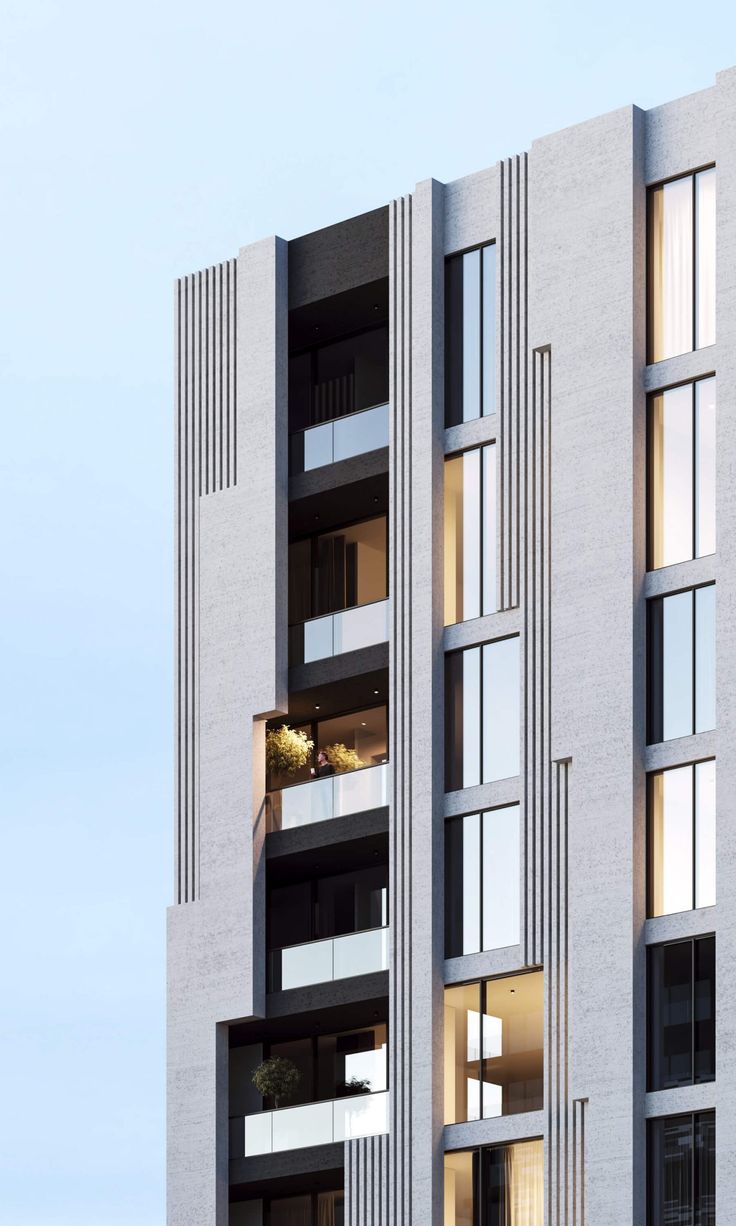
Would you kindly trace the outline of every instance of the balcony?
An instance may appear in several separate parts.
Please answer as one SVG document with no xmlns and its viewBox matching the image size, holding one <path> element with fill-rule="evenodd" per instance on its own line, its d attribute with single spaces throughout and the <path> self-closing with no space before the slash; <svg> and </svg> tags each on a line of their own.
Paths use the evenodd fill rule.
<svg viewBox="0 0 736 1226">
<path fill-rule="evenodd" d="M 270 956 L 270 985 L 272 991 L 282 991 L 377 972 L 388 969 L 388 927 L 384 926 L 274 950 Z"/>
<path fill-rule="evenodd" d="M 388 446 L 389 440 L 389 405 L 385 403 L 347 414 L 329 421 L 295 432 L 290 439 L 292 474 L 306 472 Z"/>
<path fill-rule="evenodd" d="M 309 663 L 379 644 L 387 641 L 389 632 L 389 601 L 384 599 L 346 609 L 290 627 L 290 664 Z"/>
<path fill-rule="evenodd" d="M 388 1132 L 388 1091 L 382 1091 L 266 1111 L 230 1120 L 230 1158 L 235 1159 L 345 1141 L 349 1139 Z"/>
<path fill-rule="evenodd" d="M 377 765 L 289 786 L 266 794 L 266 832 L 289 829 L 387 806 L 389 785 L 388 762 Z"/>
</svg>

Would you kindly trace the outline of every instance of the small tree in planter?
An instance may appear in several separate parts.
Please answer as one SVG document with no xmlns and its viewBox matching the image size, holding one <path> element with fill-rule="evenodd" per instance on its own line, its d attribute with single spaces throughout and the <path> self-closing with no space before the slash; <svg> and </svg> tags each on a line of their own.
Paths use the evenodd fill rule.
<svg viewBox="0 0 736 1226">
<path fill-rule="evenodd" d="M 365 763 L 360 758 L 355 750 L 347 748 L 343 743 L 339 742 L 325 747 L 324 751 L 329 761 L 337 773 L 349 772 L 364 767 Z"/>
<path fill-rule="evenodd" d="M 273 1100 L 276 1108 L 280 1107 L 284 1101 L 288 1101 L 296 1091 L 301 1075 L 299 1070 L 293 1062 L 283 1057 L 275 1056 L 264 1060 L 255 1070 L 252 1077 L 252 1082 L 262 1096 Z"/>
<path fill-rule="evenodd" d="M 354 1096 L 371 1092 L 371 1083 L 369 1079 L 362 1079 L 355 1076 L 352 1076 L 343 1082 L 338 1084 L 337 1088 L 338 1096 Z"/>
<path fill-rule="evenodd" d="M 266 765 L 269 775 L 283 774 L 292 775 L 305 766 L 314 747 L 314 743 L 304 732 L 293 729 L 286 724 L 278 728 L 269 730 L 266 735 Z"/>
</svg>

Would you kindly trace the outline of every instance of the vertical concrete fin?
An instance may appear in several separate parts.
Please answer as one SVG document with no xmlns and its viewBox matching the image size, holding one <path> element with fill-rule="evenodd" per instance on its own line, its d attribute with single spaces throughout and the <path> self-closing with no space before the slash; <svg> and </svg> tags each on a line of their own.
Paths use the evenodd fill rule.
<svg viewBox="0 0 736 1226">
<path fill-rule="evenodd" d="M 566 759 L 552 763 L 552 795 L 545 824 L 545 841 L 547 848 L 547 905 L 545 915 L 545 1063 L 546 1153 L 545 1178 L 547 1204 L 546 1219 L 552 1226 L 569 1226 L 575 1186 L 575 1149 L 574 1145 L 575 1107 L 570 1097 L 568 943 L 568 812 L 570 760 Z"/>
<path fill-rule="evenodd" d="M 346 1141 L 344 1165 L 345 1175 L 345 1226 L 388 1226 L 388 1135 L 381 1134 L 373 1136 Z"/>
<path fill-rule="evenodd" d="M 527 306 L 528 288 L 527 265 L 527 154 L 523 153 L 500 163 L 499 250 L 500 295 L 499 332 L 499 436 L 500 558 L 500 609 L 516 608 L 520 602 L 520 485 L 522 478 L 522 433 L 527 411 Z"/>
</svg>

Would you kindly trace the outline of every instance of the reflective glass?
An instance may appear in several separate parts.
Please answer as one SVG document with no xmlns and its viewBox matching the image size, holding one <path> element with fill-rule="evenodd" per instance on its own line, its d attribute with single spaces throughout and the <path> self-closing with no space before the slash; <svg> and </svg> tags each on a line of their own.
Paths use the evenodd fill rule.
<svg viewBox="0 0 736 1226">
<path fill-rule="evenodd" d="M 272 1152 L 276 1152 L 309 1146 L 330 1143 L 332 1139 L 332 1102 L 325 1101 L 272 1111 L 272 1127 L 273 1131 Z"/>
<path fill-rule="evenodd" d="M 280 959 L 281 971 L 280 990 L 287 990 L 311 984 L 330 981 L 333 977 L 333 954 L 331 941 L 316 941 L 276 951 L 274 956 Z"/>
<path fill-rule="evenodd" d="M 695 589 L 695 732 L 710 730 L 716 727 L 715 639 L 715 584 Z"/>
<path fill-rule="evenodd" d="M 482 369 L 483 373 L 482 406 L 482 415 L 486 416 L 496 412 L 496 244 L 490 244 L 482 249 L 482 318 L 483 340 Z"/>
<path fill-rule="evenodd" d="M 696 212 L 696 332 L 695 345 L 698 349 L 715 343 L 716 261 L 716 174 L 715 167 L 697 174 L 695 178 Z"/>
<path fill-rule="evenodd" d="M 332 463 L 334 458 L 333 453 L 333 442 L 332 423 L 328 423 L 304 431 L 304 472 Z"/>
<path fill-rule="evenodd" d="M 543 976 L 542 971 L 490 980 L 485 982 L 485 999 L 482 1020 L 482 1112 L 484 1118 L 541 1109 L 543 1103 Z"/>
<path fill-rule="evenodd" d="M 693 1024 L 694 1028 L 693 1051 L 693 1079 L 695 1083 L 707 1082 L 715 1079 L 716 1034 L 716 1021 L 715 1003 L 716 989 L 715 937 L 707 937 L 694 941 Z"/>
<path fill-rule="evenodd" d="M 652 487 L 651 492 L 652 565 L 657 568 L 690 559 L 693 555 L 693 494 L 692 385 L 685 385 L 657 395 L 652 399 L 651 462 Z"/>
<path fill-rule="evenodd" d="M 694 1226 L 716 1226 L 716 1132 L 715 1113 L 710 1112 L 695 1115 L 694 1128 L 695 1157 L 694 1166 Z"/>
<path fill-rule="evenodd" d="M 716 905 L 716 762 L 712 760 L 695 765 L 696 829 L 696 848 L 695 907 L 703 907 Z"/>
<path fill-rule="evenodd" d="M 652 893 L 649 912 L 654 916 L 674 913 L 691 909 L 693 904 L 693 767 L 687 766 L 653 774 L 650 781 L 650 821 L 651 875 Z"/>
<path fill-rule="evenodd" d="M 478 813 L 462 819 L 463 841 L 462 881 L 459 885 L 462 902 L 462 948 L 456 952 L 463 954 L 478 952 L 481 948 L 480 939 L 481 908 L 480 887 L 480 866 L 481 860 L 480 841 L 481 819 Z"/>
<path fill-rule="evenodd" d="M 381 405 L 346 417 L 338 419 L 333 423 L 334 435 L 333 453 L 335 462 L 388 446 L 389 438 L 389 405 Z"/>
<path fill-rule="evenodd" d="M 463 692 L 462 704 L 463 712 L 463 740 L 462 744 L 463 762 L 462 787 L 475 786 L 481 782 L 480 738 L 478 732 L 480 725 L 481 701 L 481 649 L 477 647 L 462 652 L 463 670 L 462 678 Z"/>
<path fill-rule="evenodd" d="M 520 939 L 520 848 L 519 805 L 513 805 L 485 812 L 483 816 L 482 889 L 483 922 L 482 949 L 501 948 L 517 944 Z"/>
<path fill-rule="evenodd" d="M 654 947 L 649 948 L 649 1090 L 661 1090 L 689 1084 L 693 1081 L 692 1053 L 693 1043 L 692 997 L 693 993 L 692 942 L 688 940 Z"/>
<path fill-rule="evenodd" d="M 479 449 L 473 449 L 463 454 L 463 561 L 462 592 L 462 621 L 480 616 L 481 546 L 481 453 Z"/>
<path fill-rule="evenodd" d="M 480 985 L 476 983 L 446 989 L 444 996 L 444 1088 L 445 1124 L 480 1119 Z"/>
<path fill-rule="evenodd" d="M 695 552 L 698 557 L 714 553 L 716 548 L 715 499 L 716 477 L 715 451 L 716 443 L 716 378 L 698 381 L 695 385 L 695 437 L 696 459 Z"/>
<path fill-rule="evenodd" d="M 519 712 L 520 708 L 519 679 L 519 637 L 514 637 L 486 644 L 483 648 L 483 783 L 519 775 L 520 734 Z"/>
<path fill-rule="evenodd" d="M 692 1187 L 693 1143 L 693 1121 L 691 1116 L 665 1118 L 653 1121 L 650 1126 L 650 1166 L 649 1193 L 650 1226 L 694 1226 Z"/>
<path fill-rule="evenodd" d="M 470 1151 L 445 1153 L 444 1164 L 444 1226 L 475 1226 L 474 1210 L 474 1169 L 475 1155 Z"/>
<path fill-rule="evenodd" d="M 333 973 L 335 979 L 345 978 L 358 974 L 372 973 L 388 968 L 388 929 L 382 928 L 347 935 L 335 938 L 332 942 L 334 953 Z"/>
<path fill-rule="evenodd" d="M 687 176 L 654 189 L 650 196 L 650 273 L 649 296 L 650 328 L 650 361 L 655 362 L 693 349 L 693 176 Z"/>
<path fill-rule="evenodd" d="M 497 495 L 496 480 L 496 448 L 495 443 L 482 447 L 482 583 L 483 587 L 482 602 L 482 611 L 485 616 L 496 611 L 498 607 L 497 598 L 497 542 L 496 523 L 497 519 L 496 502 Z"/>
<path fill-rule="evenodd" d="M 481 362 L 481 269 L 480 250 L 467 252 L 462 258 L 463 262 L 463 420 L 467 421 L 481 416 L 480 392 Z"/>
<path fill-rule="evenodd" d="M 662 602 L 662 740 L 690 735 L 693 731 L 693 603 L 691 590 L 665 598 Z"/>
</svg>

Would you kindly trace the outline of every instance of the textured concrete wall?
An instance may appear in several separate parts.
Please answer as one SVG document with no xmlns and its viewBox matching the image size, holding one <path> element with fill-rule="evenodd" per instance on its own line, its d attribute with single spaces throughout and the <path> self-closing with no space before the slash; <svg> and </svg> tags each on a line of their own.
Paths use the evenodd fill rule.
<svg viewBox="0 0 736 1226">
<path fill-rule="evenodd" d="M 264 875 L 262 859 L 263 721 L 256 718 L 286 708 L 286 641 L 285 554 L 287 538 L 286 397 L 286 246 L 279 240 L 268 240 L 239 252 L 237 290 L 237 467 L 241 479 L 228 488 L 199 497 L 197 505 L 199 554 L 197 659 L 198 693 L 198 781 L 197 900 L 170 908 L 168 920 L 168 1223 L 172 1226 L 226 1225 L 228 1197 L 227 1106 L 227 1021 L 262 1014 L 265 1008 Z"/>
</svg>

